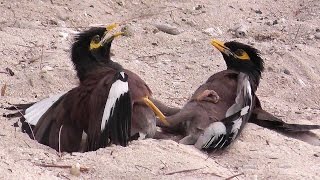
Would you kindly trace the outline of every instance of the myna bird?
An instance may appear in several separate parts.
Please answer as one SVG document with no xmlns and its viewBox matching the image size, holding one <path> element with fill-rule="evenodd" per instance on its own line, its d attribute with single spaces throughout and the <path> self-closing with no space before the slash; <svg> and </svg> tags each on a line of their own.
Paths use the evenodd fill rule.
<svg viewBox="0 0 320 180">
<path fill-rule="evenodd" d="M 270 129 L 275 129 L 285 131 L 297 132 L 320 128 L 318 125 L 306 125 L 288 124 L 266 112 L 261 107 L 260 102 L 255 93 L 259 84 L 262 72 L 264 68 L 264 63 L 258 50 L 248 45 L 237 42 L 231 42 L 223 43 L 217 40 L 214 40 L 210 43 L 219 50 L 222 54 L 227 66 L 227 70 L 219 72 L 213 75 L 202 85 L 197 89 L 189 101 L 179 112 L 175 114 L 177 110 L 167 107 L 163 108 L 161 102 L 157 102 L 157 106 L 161 107 L 160 110 L 166 114 L 170 114 L 166 118 L 170 125 L 169 127 L 158 123 L 165 129 L 173 131 L 182 129 L 185 136 L 180 142 L 186 144 L 194 144 L 197 148 L 209 151 L 226 148 L 239 134 L 242 130 L 244 126 L 248 121 Z"/>
<path fill-rule="evenodd" d="M 137 75 L 130 71 L 122 68 L 122 66 L 110 59 L 110 50 L 113 39 L 122 33 L 116 33 L 109 37 L 109 30 L 112 28 L 92 28 L 79 34 L 75 39 L 75 43 L 72 46 L 72 60 L 80 80 L 80 85 L 64 94 L 51 97 L 43 100 L 23 110 L 26 123 L 36 126 L 31 133 L 36 140 L 57 150 L 70 152 L 79 151 L 81 139 L 83 134 L 87 134 L 87 138 L 86 151 L 91 151 L 106 146 L 111 143 L 118 144 L 126 146 L 130 138 L 135 135 L 151 137 L 155 134 L 156 128 L 156 123 L 154 110 L 159 117 L 163 116 L 148 98 L 151 97 L 151 91 L 144 81 Z"/>
</svg>

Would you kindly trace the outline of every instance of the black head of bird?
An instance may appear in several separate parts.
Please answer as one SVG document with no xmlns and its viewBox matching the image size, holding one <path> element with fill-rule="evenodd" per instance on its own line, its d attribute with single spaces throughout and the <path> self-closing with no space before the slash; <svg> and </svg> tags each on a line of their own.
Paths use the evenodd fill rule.
<svg viewBox="0 0 320 180">
<path fill-rule="evenodd" d="M 256 84 L 260 84 L 259 83 L 261 76 L 262 71 L 263 73 L 264 67 L 264 62 L 262 58 L 260 56 L 260 52 L 252 46 L 241 43 L 240 42 L 232 41 L 224 43 L 220 41 L 216 40 L 211 40 L 211 44 L 219 50 L 222 54 L 227 66 L 227 69 L 230 69 L 245 73 L 249 75 Z"/>
<path fill-rule="evenodd" d="M 122 31 L 109 36 L 109 32 L 117 26 L 113 24 L 107 27 L 94 27 L 75 36 L 75 41 L 72 46 L 71 58 L 77 72 L 77 75 L 81 82 L 85 78 L 87 73 L 90 72 L 98 67 L 107 65 L 112 67 L 116 69 L 122 69 L 121 65 L 112 61 L 110 57 L 110 51 L 112 42 L 114 39 L 122 34 Z"/>
</svg>

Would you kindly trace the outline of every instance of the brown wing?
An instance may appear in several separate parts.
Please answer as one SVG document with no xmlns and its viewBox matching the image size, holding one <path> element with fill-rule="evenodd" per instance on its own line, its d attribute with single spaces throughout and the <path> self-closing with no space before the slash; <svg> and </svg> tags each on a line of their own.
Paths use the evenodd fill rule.
<svg viewBox="0 0 320 180">
<path fill-rule="evenodd" d="M 128 75 L 122 72 L 113 72 L 102 79 L 95 88 L 92 92 L 90 96 L 89 108 L 90 114 L 87 135 L 88 133 L 88 150 L 90 151 L 95 150 L 99 148 L 104 147 L 112 143 L 115 144 L 119 144 L 123 146 L 127 145 L 129 139 L 131 126 L 131 110 L 132 106 L 128 83 Z"/>
<path fill-rule="evenodd" d="M 135 137 L 137 136 L 142 138 L 142 136 L 149 137 L 153 137 L 155 133 L 156 129 L 156 120 L 155 115 L 151 109 L 146 105 L 144 103 L 142 100 L 143 97 L 151 97 L 152 93 L 150 89 L 146 83 L 136 74 L 128 70 L 125 70 L 125 73 L 127 73 L 129 77 L 129 88 L 131 93 L 133 106 L 131 136 Z"/>
<path fill-rule="evenodd" d="M 216 103 L 209 102 L 205 101 L 197 101 L 197 105 L 206 110 L 207 111 L 210 118 L 210 122 L 213 122 L 225 118 L 226 111 L 227 111 L 229 107 L 233 104 L 236 97 L 237 89 L 237 82 L 238 74 L 240 73 L 230 70 L 227 70 L 220 72 L 213 75 L 207 80 L 205 84 L 201 85 L 195 92 L 191 98 L 191 101 L 194 101 L 201 94 L 206 90 L 213 90 L 217 93 L 219 97 L 219 101 Z"/>
<path fill-rule="evenodd" d="M 198 131 L 197 129 L 205 129 L 208 125 L 212 123 L 220 120 L 224 118 L 227 110 L 234 102 L 236 95 L 237 83 L 237 79 L 238 73 L 230 70 L 226 70 L 215 74 L 210 77 L 207 82 L 200 86 L 195 92 L 192 96 L 189 102 L 182 108 L 180 112 L 172 116 L 167 117 L 167 121 L 173 126 L 171 130 L 175 131 L 175 127 L 180 129 L 179 123 L 186 121 L 192 122 L 191 123 L 186 130 L 190 133 L 194 133 Z M 216 103 L 205 101 L 199 101 L 198 97 L 202 95 L 205 90 L 214 90 L 219 96 L 219 101 Z"/>
<path fill-rule="evenodd" d="M 91 141 L 100 141 L 101 121 L 110 88 L 113 82 L 113 78 L 116 73 L 116 70 L 105 68 L 102 70 L 97 70 L 95 73 L 89 74 L 85 81 L 82 82 L 80 86 L 73 89 L 60 98 L 57 102 L 53 104 L 47 112 L 41 117 L 34 130 L 36 140 L 57 150 L 65 151 L 69 152 L 78 151 L 80 146 L 82 134 L 86 132 Z M 131 109 L 130 112 L 122 113 L 125 115 L 129 114 L 131 118 Z M 128 107 L 131 108 L 131 101 Z M 100 143 L 92 143 L 96 145 Z M 60 140 L 60 148 L 59 145 L 59 138 Z M 116 128 L 122 128 L 121 126 Z M 104 140 L 108 142 L 108 139 Z"/>
<path fill-rule="evenodd" d="M 80 102 L 87 100 L 86 96 L 80 97 L 80 93 L 81 88 L 74 88 L 63 96 L 49 108 L 43 116 L 40 119 L 35 127 L 34 132 L 35 137 L 37 141 L 41 143 L 49 146 L 57 150 L 71 152 L 79 150 L 83 130 L 83 126 L 80 124 L 81 120 L 80 118 L 78 122 L 76 119 L 80 116 L 77 113 L 81 112 L 84 118 L 88 117 L 87 113 L 81 110 L 85 110 L 84 104 Z M 59 133 L 60 135 L 60 147 L 59 144 Z"/>
<path fill-rule="evenodd" d="M 129 89 L 130 89 L 133 102 L 133 103 L 138 101 L 141 100 L 142 97 L 146 97 L 146 96 L 150 97 L 152 94 L 151 90 L 150 89 L 146 83 L 136 74 L 128 70 L 124 70 L 125 73 L 128 74 L 129 78 Z"/>
</svg>

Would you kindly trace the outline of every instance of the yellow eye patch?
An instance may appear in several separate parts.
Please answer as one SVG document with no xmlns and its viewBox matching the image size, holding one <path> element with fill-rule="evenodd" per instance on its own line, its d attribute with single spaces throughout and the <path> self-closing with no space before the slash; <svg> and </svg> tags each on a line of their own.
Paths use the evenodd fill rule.
<svg viewBox="0 0 320 180">
<path fill-rule="evenodd" d="M 239 49 L 235 51 L 234 54 L 235 57 L 241 60 L 250 60 L 250 58 L 248 54 L 243 50 L 241 49 Z"/>
<path fill-rule="evenodd" d="M 101 36 L 97 35 L 93 37 L 90 43 L 90 49 L 89 47 L 90 50 L 99 48 L 100 46 L 101 48 L 100 37 Z"/>
<path fill-rule="evenodd" d="M 105 27 L 105 29 L 106 29 L 102 37 L 100 39 L 100 36 L 98 35 L 95 36 L 91 39 L 89 48 L 90 52 L 91 50 L 99 48 L 105 45 L 105 44 L 110 42 L 115 38 L 119 36 L 123 35 L 123 32 L 119 32 L 115 33 L 112 35 L 112 31 L 118 27 L 119 25 L 115 23 L 112 24 Z"/>
</svg>

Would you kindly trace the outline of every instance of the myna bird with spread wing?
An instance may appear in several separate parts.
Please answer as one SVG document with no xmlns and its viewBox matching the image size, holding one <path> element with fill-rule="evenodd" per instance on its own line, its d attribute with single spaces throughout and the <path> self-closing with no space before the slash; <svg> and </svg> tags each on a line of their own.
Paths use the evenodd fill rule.
<svg viewBox="0 0 320 180">
<path fill-rule="evenodd" d="M 110 55 L 110 50 L 113 39 L 121 35 L 121 32 L 115 33 L 110 36 L 110 32 L 115 26 L 113 25 L 106 28 L 102 27 L 92 28 L 77 35 L 72 46 L 71 57 L 81 85 L 65 93 L 53 96 L 33 104 L 14 106 L 22 109 L 24 123 L 22 128 L 38 141 L 57 150 L 71 152 L 80 150 L 81 139 L 85 135 L 87 136 L 86 140 L 85 151 L 91 151 L 108 145 L 112 143 L 126 146 L 132 137 L 142 136 L 143 137 L 153 137 L 156 130 L 156 125 L 155 114 L 163 120 L 163 116 L 149 99 L 152 93 L 146 83 L 136 74 L 124 68 L 119 64 L 111 60 Z"/>
</svg>

